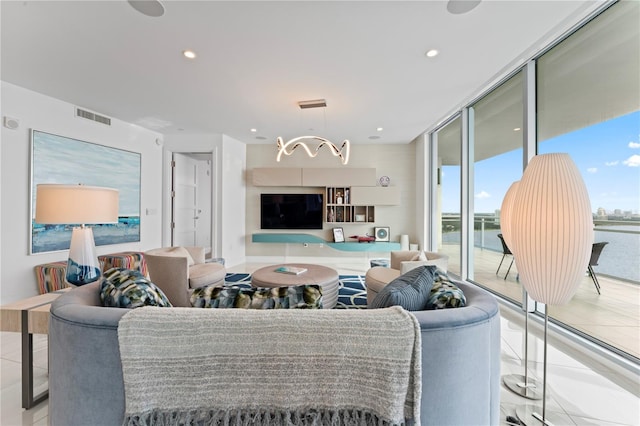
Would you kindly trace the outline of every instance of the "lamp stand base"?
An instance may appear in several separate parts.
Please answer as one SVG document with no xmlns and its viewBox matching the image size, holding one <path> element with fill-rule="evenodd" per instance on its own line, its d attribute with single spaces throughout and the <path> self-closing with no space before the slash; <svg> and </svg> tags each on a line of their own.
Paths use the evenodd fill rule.
<svg viewBox="0 0 640 426">
<path fill-rule="evenodd" d="M 544 422 L 542 416 L 542 407 L 534 404 L 527 404 L 516 407 L 516 416 L 521 423 L 526 426 L 534 426 L 543 425 L 548 426 L 561 425 L 566 423 L 566 420 L 561 419 L 558 415 L 552 412 L 546 412 Z"/>
<path fill-rule="evenodd" d="M 70 283 L 79 286 L 93 282 L 99 279 L 101 275 L 101 269 L 96 254 L 93 233 L 91 228 L 85 227 L 73 227 L 71 242 L 67 267 L 66 280 Z"/>
<path fill-rule="evenodd" d="M 508 375 L 503 375 L 503 384 L 511 391 L 518 395 L 531 400 L 538 400 L 542 399 L 542 392 L 540 384 L 537 380 L 530 378 L 525 378 L 525 376 L 517 374 L 512 374 Z"/>
</svg>

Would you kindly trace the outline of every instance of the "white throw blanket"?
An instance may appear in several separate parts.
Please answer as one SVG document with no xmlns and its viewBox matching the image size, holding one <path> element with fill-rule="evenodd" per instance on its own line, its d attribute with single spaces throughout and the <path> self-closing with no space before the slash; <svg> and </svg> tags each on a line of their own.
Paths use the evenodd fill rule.
<svg viewBox="0 0 640 426">
<path fill-rule="evenodd" d="M 406 417 L 420 425 L 421 367 L 420 327 L 414 316 L 398 307 L 373 310 L 266 310 L 167 308 L 145 307 L 132 310 L 121 318 L 118 333 L 125 389 L 126 410 L 124 423 L 128 425 L 175 425 L 180 424 L 227 425 L 403 425 Z"/>
</svg>

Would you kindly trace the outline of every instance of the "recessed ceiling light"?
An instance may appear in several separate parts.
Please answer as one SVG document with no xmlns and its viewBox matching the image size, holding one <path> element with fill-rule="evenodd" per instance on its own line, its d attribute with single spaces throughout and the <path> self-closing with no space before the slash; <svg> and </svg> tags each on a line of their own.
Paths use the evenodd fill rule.
<svg viewBox="0 0 640 426">
<path fill-rule="evenodd" d="M 431 58 L 436 56 L 440 53 L 439 52 L 437 49 L 429 49 L 425 54 L 425 56 Z"/>
<path fill-rule="evenodd" d="M 449 0 L 447 4 L 447 9 L 450 13 L 455 14 L 461 14 L 468 13 L 480 4 L 482 0 Z"/>
<path fill-rule="evenodd" d="M 367 137 L 371 140 L 375 140 L 380 139 L 380 136 L 374 135 Z"/>
<path fill-rule="evenodd" d="M 517 127 L 512 130 L 514 131 L 519 131 L 522 129 L 519 127 Z"/>
<path fill-rule="evenodd" d="M 377 130 L 379 132 L 383 131 L 383 128 L 382 127 L 378 127 Z"/>
<path fill-rule="evenodd" d="M 128 0 L 128 3 L 135 9 L 139 12 L 147 16 L 154 17 L 161 17 L 164 13 L 164 7 L 159 1 L 153 0 Z"/>
<path fill-rule="evenodd" d="M 186 58 L 191 59 L 195 59 L 197 55 L 196 54 L 194 51 L 190 50 L 187 50 L 183 51 L 183 54 Z"/>
<path fill-rule="evenodd" d="M 249 130 L 254 133 L 257 132 L 257 129 L 253 128 Z"/>
</svg>

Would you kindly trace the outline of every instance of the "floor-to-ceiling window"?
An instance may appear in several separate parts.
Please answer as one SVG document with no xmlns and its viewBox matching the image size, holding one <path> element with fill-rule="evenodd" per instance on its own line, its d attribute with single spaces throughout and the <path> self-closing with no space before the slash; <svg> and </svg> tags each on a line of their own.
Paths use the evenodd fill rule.
<svg viewBox="0 0 640 426">
<path fill-rule="evenodd" d="M 595 242 L 607 242 L 594 269 L 601 285 L 600 295 L 591 279 L 586 279 L 568 305 L 548 307 L 551 317 L 579 331 L 640 358 L 639 326 L 640 322 L 640 206 L 640 70 L 640 1 L 621 1 L 537 59 L 538 153 L 568 152 L 581 172 L 590 196 L 595 229 Z M 606 278 L 615 279 L 615 285 Z"/>
<path fill-rule="evenodd" d="M 498 236 L 501 232 L 500 225 L 500 210 L 503 199 L 512 182 L 520 179 L 523 167 L 523 110 L 524 84 L 523 71 L 520 71 L 471 106 L 469 115 L 470 141 L 470 150 L 473 154 L 473 173 L 470 178 L 473 189 L 473 221 L 474 225 L 472 257 L 468 261 L 473 263 L 467 278 L 481 284 L 514 301 L 519 302 L 522 296 L 521 286 L 516 278 L 515 262 L 509 271 L 513 256 L 503 256 L 503 246 Z"/>
<path fill-rule="evenodd" d="M 462 273 L 460 268 L 461 254 L 461 130 L 461 118 L 458 116 L 436 132 L 438 160 L 438 174 L 435 206 L 440 220 L 438 229 L 441 233 L 438 239 L 438 249 L 449 256 L 448 270 L 458 276 Z"/>
<path fill-rule="evenodd" d="M 435 131 L 440 175 L 434 214 L 443 235 L 437 249 L 450 255 L 450 270 L 459 275 L 465 270 L 467 278 L 520 304 L 523 296 L 515 269 L 505 277 L 507 265 L 501 266 L 500 275 L 496 273 L 502 254 L 495 221 L 504 196 L 511 183 L 521 177 L 524 157 L 530 158 L 535 153 L 568 152 L 582 173 L 591 198 L 596 242 L 608 242 L 594 269 L 601 287 L 599 294 L 587 270 L 582 283 L 569 305 L 550 307 L 549 312 L 553 320 L 638 362 L 640 355 L 640 80 L 640 1 L 620 1 L 614 4 L 603 4 L 601 13 L 550 48 L 533 57 L 525 67 L 463 108 L 447 125 Z M 469 165 L 466 171 L 466 151 L 462 152 L 462 129 L 468 129 Z M 475 226 L 463 235 L 468 217 Z M 462 194 L 469 194 L 462 203 Z"/>
</svg>

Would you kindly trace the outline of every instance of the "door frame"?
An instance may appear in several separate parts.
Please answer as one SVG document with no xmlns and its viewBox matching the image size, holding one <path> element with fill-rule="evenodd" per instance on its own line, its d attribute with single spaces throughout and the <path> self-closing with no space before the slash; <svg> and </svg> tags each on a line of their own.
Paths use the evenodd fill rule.
<svg viewBox="0 0 640 426">
<path fill-rule="evenodd" d="M 211 188 L 212 192 L 211 203 L 211 257 L 221 257 L 221 245 L 218 238 L 220 231 L 220 210 L 219 205 L 220 199 L 219 176 L 220 165 L 218 159 L 219 159 L 218 148 L 214 147 L 211 151 L 195 150 L 170 150 L 165 148 L 163 151 L 163 173 L 162 196 L 162 209 L 163 213 L 162 226 L 162 244 L 164 247 L 171 246 L 172 236 L 171 228 L 172 216 L 172 186 L 173 182 L 172 169 L 173 153 L 190 154 L 203 154 L 211 156 Z"/>
</svg>

